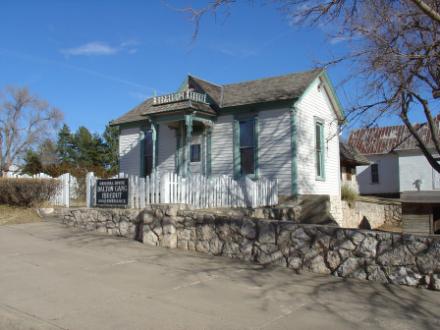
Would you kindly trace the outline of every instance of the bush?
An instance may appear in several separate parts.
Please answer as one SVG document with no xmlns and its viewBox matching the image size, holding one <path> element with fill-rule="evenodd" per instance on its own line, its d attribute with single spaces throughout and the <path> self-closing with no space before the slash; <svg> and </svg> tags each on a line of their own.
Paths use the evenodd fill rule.
<svg viewBox="0 0 440 330">
<path fill-rule="evenodd" d="M 61 187 L 61 183 L 57 180 L 53 179 L 29 179 L 19 178 L 21 179 L 13 178 L 0 178 L 0 204 L 5 204 L 13 206 L 18 206 L 31 207 L 40 206 L 50 201 Z"/>
<path fill-rule="evenodd" d="M 341 199 L 350 203 L 354 202 L 357 199 L 358 195 L 359 194 L 348 185 L 347 184 L 343 184 L 341 188 Z"/>
</svg>

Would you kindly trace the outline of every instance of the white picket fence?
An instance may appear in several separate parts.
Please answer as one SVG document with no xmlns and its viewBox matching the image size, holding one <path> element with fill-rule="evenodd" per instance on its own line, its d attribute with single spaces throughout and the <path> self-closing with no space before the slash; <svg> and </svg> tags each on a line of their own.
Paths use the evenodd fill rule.
<svg viewBox="0 0 440 330">
<path fill-rule="evenodd" d="M 11 178 L 24 179 L 28 178 L 43 179 L 53 179 L 60 180 L 61 182 L 60 188 L 50 202 L 51 205 L 56 206 L 61 206 L 70 207 L 70 198 L 71 186 L 76 183 L 76 179 L 68 173 L 66 173 L 56 178 L 54 178 L 44 173 L 40 173 L 32 176 L 24 174 L 24 175 L 19 174 L 15 173 L 8 173 L 5 177 Z"/>
<path fill-rule="evenodd" d="M 217 208 L 256 207 L 269 206 L 278 204 L 278 183 L 277 179 L 260 178 L 257 180 L 252 180 L 248 178 L 240 180 L 235 180 L 229 176 L 218 176 L 208 177 L 197 175 L 185 178 L 174 173 L 167 173 L 160 175 L 156 173 L 148 177 L 142 177 L 120 174 L 117 178 L 128 178 L 129 184 L 128 208 L 143 208 L 149 204 L 187 204 L 194 208 Z M 96 178 L 93 173 L 88 173 L 86 180 L 87 192 L 87 204 L 90 208 L 95 205 L 96 191 Z"/>
</svg>

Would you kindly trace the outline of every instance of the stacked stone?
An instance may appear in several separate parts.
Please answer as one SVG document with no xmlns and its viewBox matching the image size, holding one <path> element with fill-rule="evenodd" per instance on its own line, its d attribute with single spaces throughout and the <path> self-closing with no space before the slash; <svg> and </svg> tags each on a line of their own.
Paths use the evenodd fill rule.
<svg viewBox="0 0 440 330">
<path fill-rule="evenodd" d="M 149 245 L 195 251 L 255 262 L 265 265 L 281 265 L 299 271 L 305 270 L 317 273 L 397 284 L 421 287 L 440 290 L 440 236 L 422 236 L 363 230 L 345 229 L 332 226 L 297 224 L 291 221 L 284 221 L 253 219 L 241 216 L 181 209 L 177 206 L 167 205 L 165 206 L 152 206 L 142 211 L 126 210 L 68 210 L 64 216 L 64 223 L 90 230 L 97 230 L 113 235 L 141 237 L 144 243 Z"/>
<path fill-rule="evenodd" d="M 139 210 L 108 209 L 75 208 L 77 209 L 57 209 L 58 216 L 61 216 L 62 222 L 67 225 L 80 228 L 89 231 L 96 231 L 100 233 L 105 233 L 110 235 L 121 236 L 129 238 L 135 238 L 135 236 L 140 218 Z"/>
<path fill-rule="evenodd" d="M 402 224 L 402 208 L 400 203 L 395 203 L 397 204 L 391 204 L 385 205 L 384 209 L 385 217 L 385 224 L 392 226 L 400 227 Z"/>
</svg>

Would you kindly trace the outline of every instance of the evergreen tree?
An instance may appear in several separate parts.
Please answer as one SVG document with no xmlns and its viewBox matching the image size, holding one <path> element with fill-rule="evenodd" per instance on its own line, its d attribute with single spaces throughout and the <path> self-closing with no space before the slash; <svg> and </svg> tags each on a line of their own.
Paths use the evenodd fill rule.
<svg viewBox="0 0 440 330">
<path fill-rule="evenodd" d="M 57 147 L 57 152 L 59 160 L 61 163 L 65 163 L 69 164 L 74 163 L 75 159 L 74 154 L 74 147 L 72 143 L 72 138 L 73 139 L 71 132 L 69 128 L 65 123 L 62 128 L 60 130 L 58 134 Z"/>
<path fill-rule="evenodd" d="M 74 135 L 73 142 L 75 153 L 75 159 L 76 163 L 82 167 L 89 168 L 103 166 L 104 162 L 104 144 L 101 137 L 97 134 L 91 134 L 89 130 L 86 127 L 80 126 Z"/>
<path fill-rule="evenodd" d="M 119 128 L 117 127 L 111 126 L 107 123 L 103 136 L 105 143 L 105 160 L 104 158 L 106 168 L 111 174 L 115 174 L 119 172 L 119 156 L 118 152 L 119 144 Z"/>
<path fill-rule="evenodd" d="M 24 163 L 23 168 L 22 166 L 21 171 L 23 174 L 34 175 L 40 173 L 42 173 L 44 170 L 38 153 L 30 149 L 29 149 L 23 159 Z"/>
</svg>

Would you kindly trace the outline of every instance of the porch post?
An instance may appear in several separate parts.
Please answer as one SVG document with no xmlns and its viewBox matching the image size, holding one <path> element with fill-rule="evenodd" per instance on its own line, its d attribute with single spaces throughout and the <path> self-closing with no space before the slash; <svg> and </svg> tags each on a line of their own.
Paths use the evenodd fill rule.
<svg viewBox="0 0 440 330">
<path fill-rule="evenodd" d="M 190 170 L 190 157 L 191 147 L 190 149 L 192 139 L 193 119 L 193 115 L 185 115 L 186 134 L 184 150 L 184 155 L 185 153 L 184 160 L 184 176 L 189 176 L 191 175 Z"/>
<path fill-rule="evenodd" d="M 157 168 L 158 162 L 158 124 L 154 123 L 156 122 L 151 121 L 152 138 L 153 152 L 153 163 L 153 171 L 155 172 Z"/>
</svg>

